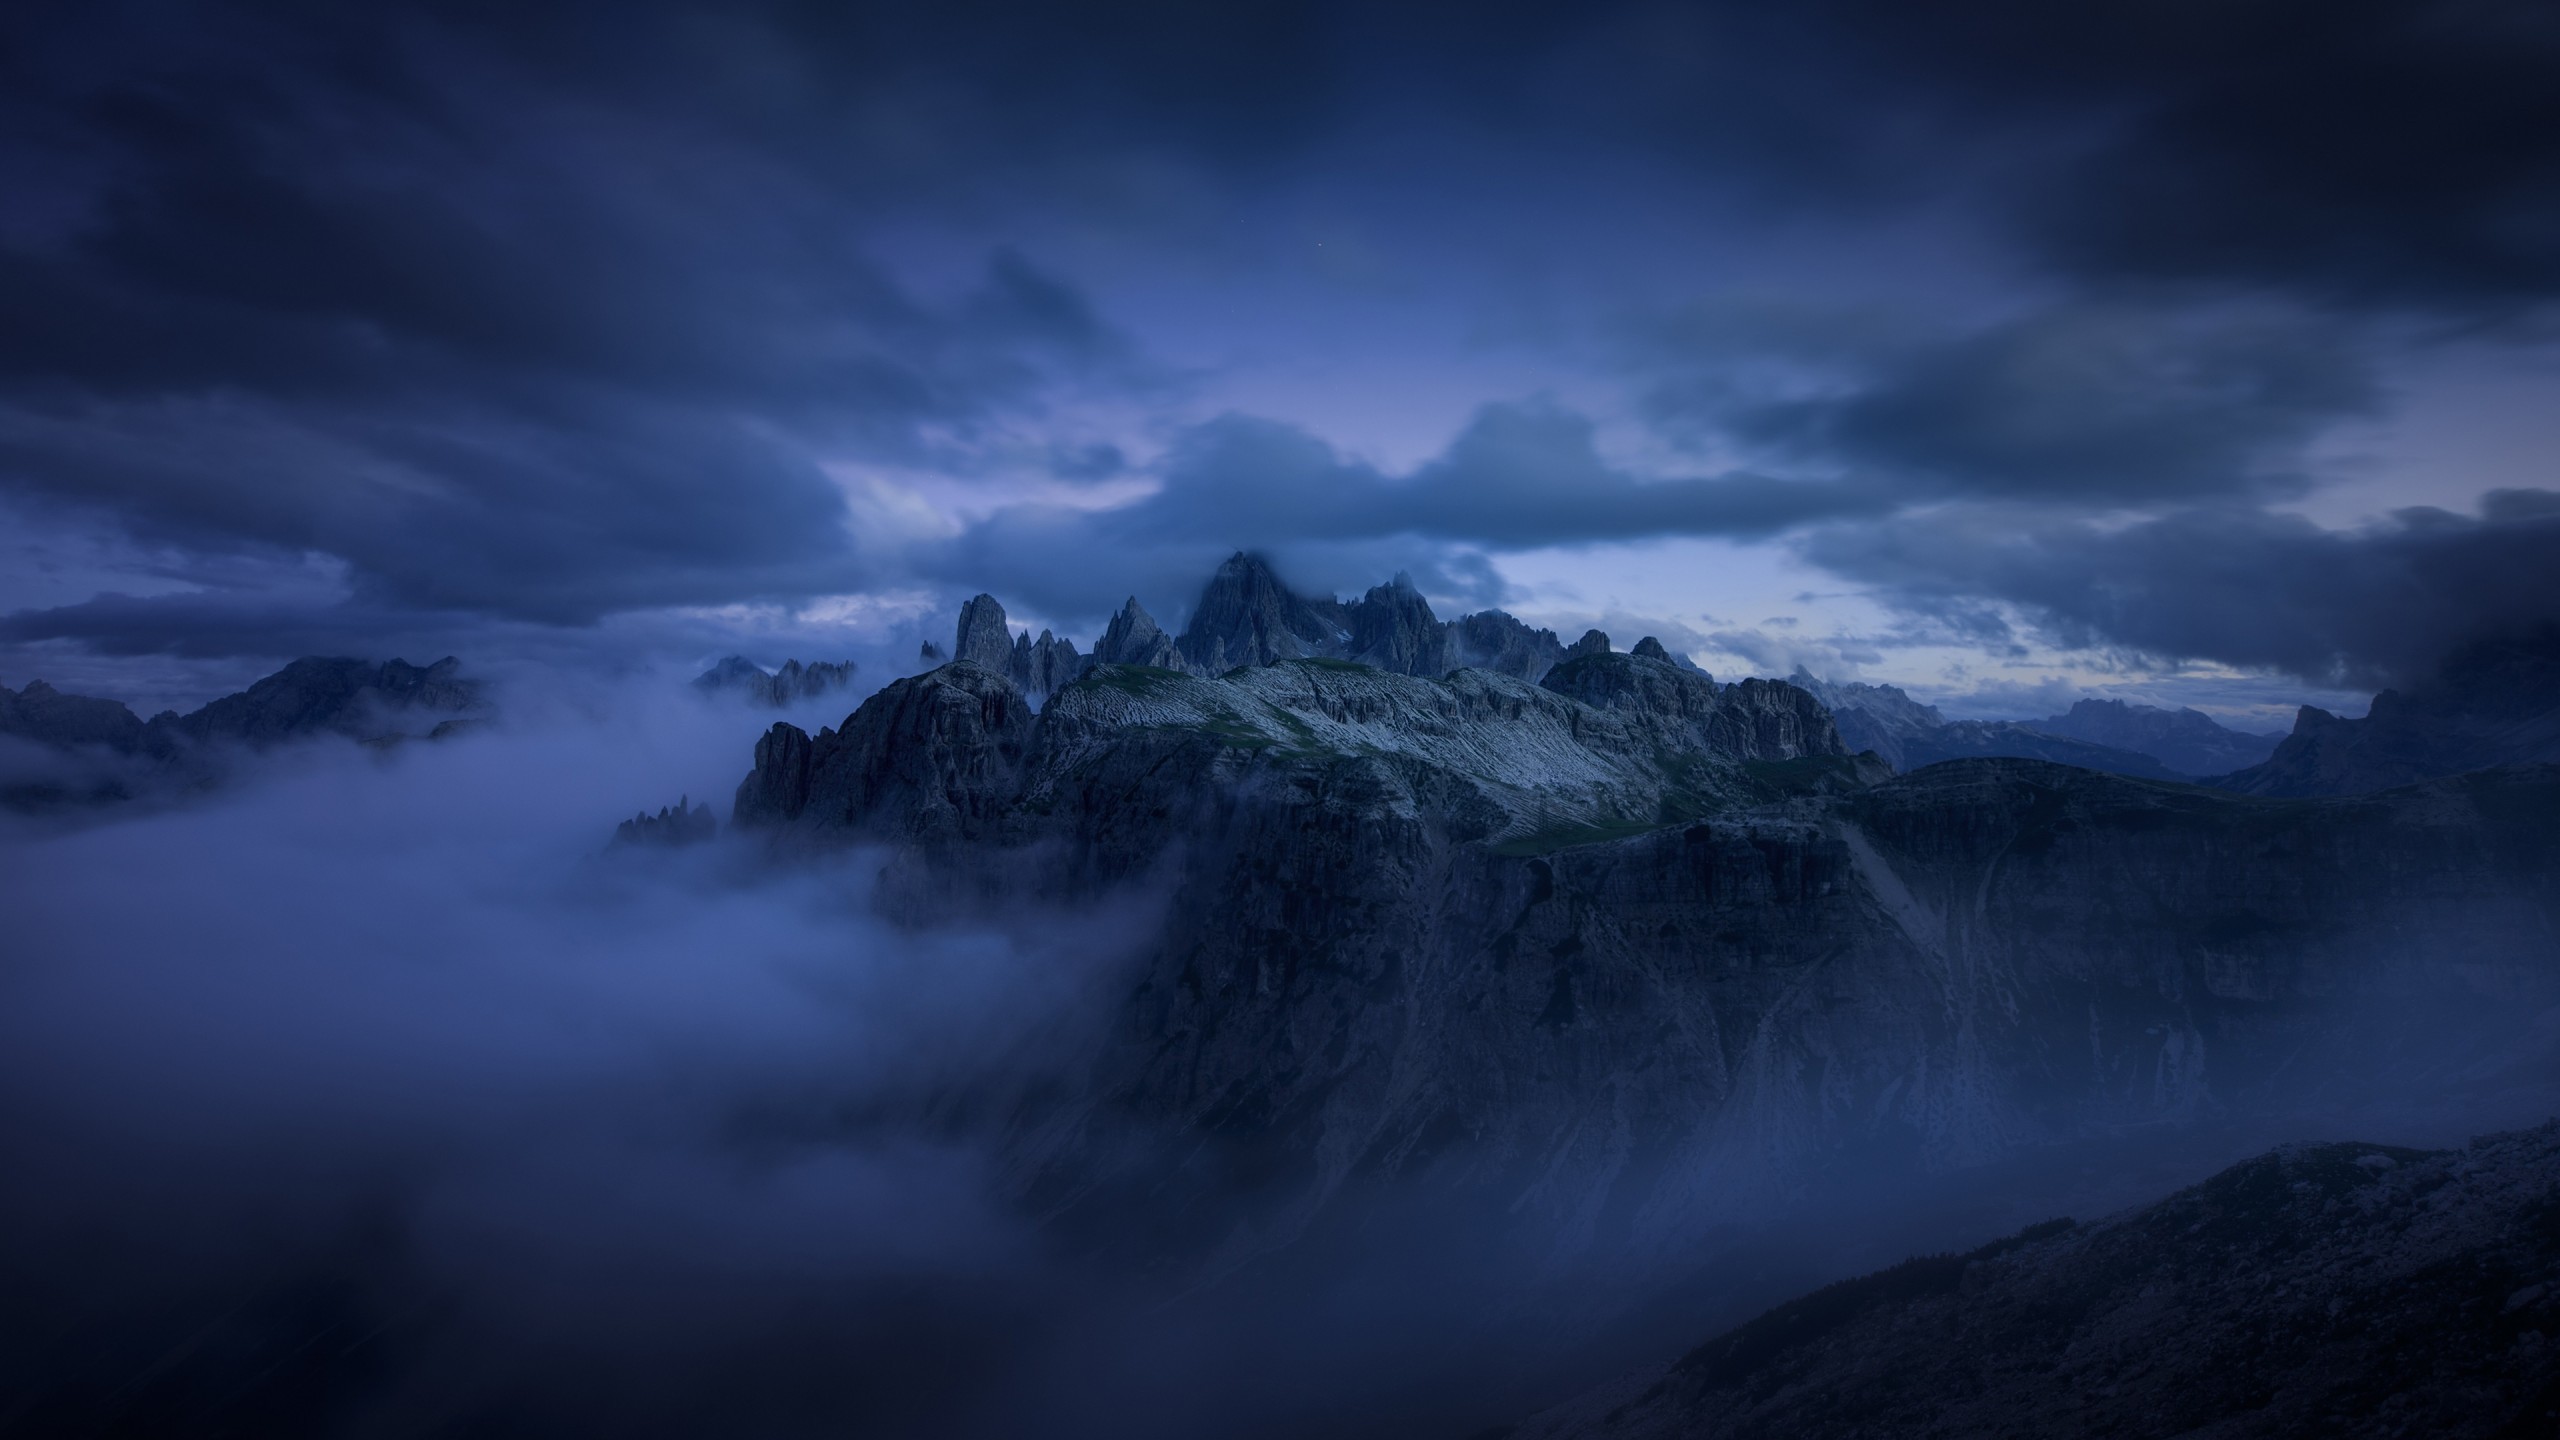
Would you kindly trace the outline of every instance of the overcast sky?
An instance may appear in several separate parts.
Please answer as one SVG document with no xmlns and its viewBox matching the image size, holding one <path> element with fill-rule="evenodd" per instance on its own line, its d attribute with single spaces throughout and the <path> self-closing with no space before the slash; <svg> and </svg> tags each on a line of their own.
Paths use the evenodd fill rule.
<svg viewBox="0 0 2560 1440">
<path fill-rule="evenodd" d="M 2464 635 L 2560 616 L 2560 15 L 2543 0 L 2433 5 L 2336 0 L 1838 0 L 1732 5 L 780 4 L 29 4 L 0 20 L 0 683 L 45 678 L 155 706 L 198 701 L 301 653 L 693 659 L 907 653 L 979 588 L 1086 643 L 1130 592 L 1172 625 L 1226 552 L 1263 548 L 1301 589 L 1352 591 L 1406 569 L 1447 613 L 1494 604 L 1541 623 L 1658 632 L 1719 673 L 1814 671 L 1904 684 L 1963 713 L 2038 714 L 2108 693 L 2260 717 L 2418 674 Z"/>
</svg>

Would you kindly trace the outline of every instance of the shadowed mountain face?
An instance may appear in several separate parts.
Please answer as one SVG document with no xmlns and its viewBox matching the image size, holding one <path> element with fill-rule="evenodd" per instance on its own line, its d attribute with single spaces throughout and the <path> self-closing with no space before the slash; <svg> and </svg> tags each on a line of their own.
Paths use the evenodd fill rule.
<svg viewBox="0 0 2560 1440">
<path fill-rule="evenodd" d="M 2499 764 L 2560 760 L 2560 627 L 2548 627 L 2524 636 L 2477 644 L 2455 654 L 2432 680 L 2405 693 L 2387 690 L 2376 696 L 2368 716 L 2350 721 L 2311 706 L 2302 707 L 2294 730 L 2264 763 L 2233 773 L 2215 783 L 2244 794 L 2293 796 L 2358 794 Z"/>
<path fill-rule="evenodd" d="M 785 849 L 865 839 L 897 845 L 882 901 L 918 924 L 1019 895 L 1070 900 L 1141 885 L 1170 895 L 1109 1044 L 1020 1115 L 1010 1173 L 1042 1214 L 1213 1271 L 1291 1243 L 1386 1187 L 1445 1195 L 1448 1208 L 1573 1256 L 1672 1254 L 1718 1225 L 1773 1214 L 1837 1176 L 1942 1172 L 2045 1144 L 2215 1115 L 2273 1116 L 2441 1082 L 2443 1016 L 2532 1015 L 2560 996 L 2560 768 L 2511 769 L 2362 801 L 2274 803 L 2012 759 L 1945 765 L 1892 781 L 1850 759 L 1815 697 L 1774 681 L 1723 686 L 1666 660 L 1593 650 L 1527 681 L 1469 669 L 1432 681 L 1327 659 L 1295 659 L 1212 678 L 1104 665 L 1032 710 L 1005 675 L 964 663 L 895 683 L 818 737 L 778 724 L 761 741 L 735 815 Z M 2510 1084 L 2535 1064 L 2530 1034 L 2473 1030 L 2467 1060 L 2527 1046 L 2471 1083 Z"/>
<path fill-rule="evenodd" d="M 2058 1221 L 1964 1255 L 1928 1256 L 1797 1299 L 1697 1349 L 1667 1368 L 1640 1371 L 1505 1432 L 1506 1440 L 1838 1439 L 1881 1435 L 2339 1437 L 2420 1436 L 2520 1440 L 2560 1431 L 2560 1126 L 2431 1153 L 2357 1145 L 2294 1146 L 2246 1163 L 2155 1205 L 2090 1226 Z"/>
</svg>

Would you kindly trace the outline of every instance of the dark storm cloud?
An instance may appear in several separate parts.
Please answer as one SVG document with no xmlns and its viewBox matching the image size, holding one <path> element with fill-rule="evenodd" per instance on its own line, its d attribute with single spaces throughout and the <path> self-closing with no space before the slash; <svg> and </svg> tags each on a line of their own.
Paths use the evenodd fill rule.
<svg viewBox="0 0 2560 1440">
<path fill-rule="evenodd" d="M 1963 494 L 2100 506 L 2295 490 L 2307 485 L 2302 449 L 2338 420 L 2375 411 L 2380 397 L 2363 341 L 2337 324 L 2290 314 L 2204 315 L 2075 304 L 1951 335 L 1915 335 L 1908 326 L 1841 316 L 1720 315 L 1703 309 L 1633 327 L 1629 354 L 1648 417 L 1672 435 L 1734 443 L 1796 465 L 1889 479 L 1907 499 Z M 1754 368 L 1775 365 L 1781 378 L 1753 383 Z"/>
<path fill-rule="evenodd" d="M 1809 536 L 1803 549 L 1815 562 L 1870 583 L 1897 605 L 1968 626 L 1993 641 L 2004 622 L 1982 605 L 1985 597 L 2017 605 L 2063 645 L 2120 647 L 2156 655 L 2286 671 L 2316 683 L 2385 684 L 2421 676 L 2454 643 L 2560 617 L 2560 491 L 2512 490 L 2488 494 L 2476 516 L 2412 507 L 2364 528 L 2332 531 L 2299 516 L 2239 506 L 2195 506 L 2125 527 L 1963 508 L 1873 526 L 1824 528 Z"/>
<path fill-rule="evenodd" d="M 921 567 L 956 584 L 1000 584 L 1056 614 L 1099 615 L 1129 591 L 1185 600 L 1213 564 L 1243 543 L 1291 555 L 1305 584 L 1367 585 L 1401 567 L 1438 577 L 1434 591 L 1494 604 L 1500 587 L 1461 547 L 1500 550 L 1597 544 L 1679 533 L 1761 538 L 1817 520 L 1880 513 L 1895 503 L 1890 492 L 1852 482 L 1789 480 L 1748 473 L 1672 479 L 1642 479 L 1602 457 L 1589 419 L 1554 403 L 1540 401 L 1483 407 L 1440 456 L 1404 475 L 1390 475 L 1343 453 L 1302 427 L 1232 414 L 1186 430 L 1170 447 L 1155 494 L 1105 511 L 1031 505 L 1007 508 L 918 558 Z M 1103 572 L 1091 563 L 1097 553 L 1114 558 Z"/>
<path fill-rule="evenodd" d="M 1546 214 L 1562 179 L 1604 171 L 1675 200 L 1676 224 L 1748 227 L 1775 212 L 1827 244 L 1883 218 L 1950 218 L 2000 273 L 2035 272 L 2041 289 L 1960 304 L 2004 316 L 1829 352 L 1805 387 L 1736 387 L 1733 374 L 1806 361 L 1779 338 L 1665 358 L 1639 381 L 1654 420 L 1764 470 L 1646 482 L 1598 458 L 1583 423 L 1553 408 L 1492 407 L 1432 465 L 1383 476 L 1302 431 L 1234 418 L 1194 429 L 1157 467 L 1162 493 L 1116 513 L 1007 509 L 919 562 L 928 579 L 1019 584 L 1064 604 L 1199 567 L 1239 543 L 1369 564 L 1393 550 L 1481 591 L 1468 552 L 1704 533 L 1748 538 L 1966 496 L 2109 507 L 2279 495 L 2310 483 L 2301 455 L 2332 423 L 2376 408 L 2369 310 L 2512 319 L 2560 283 L 2560 104 L 2548 83 L 2560 26 L 2529 4 L 1949 4 L 1474 6 L 1174 5 L 124 5 L 24 7 L 7 18 L 0 87 L 0 485 L 107 512 L 148 544 L 339 558 L 361 605 L 579 622 L 630 608 L 798 597 L 911 579 L 853 516 L 821 456 L 968 479 L 1011 457 L 1074 485 L 1138 474 L 1133 437 L 1043 431 L 1076 398 L 1146 399 L 1154 372 L 1070 278 L 1005 245 L 1057 218 L 1122 256 L 1191 258 L 1200 235 L 1252 229 L 1323 176 L 1375 175 L 1385 153 L 1417 212 L 1473 215 L 1587 275 L 1661 256 L 1612 235 L 1611 213 Z M 904 224 L 944 237 L 937 284 L 891 273 L 880 238 Z M 1356 346 L 1364 336 L 1337 317 L 1303 343 Z M 1128 581 L 1094 578 L 1090 546 L 1110 546 Z"/>
<path fill-rule="evenodd" d="M 386 601 L 574 621 L 629 607 L 851 588 L 865 578 L 837 490 L 812 455 L 963 464 L 976 434 L 1035 410 L 1062 385 L 1131 374 L 1129 348 L 1068 283 L 1001 247 L 963 294 L 927 299 L 894 281 L 864 254 L 864 214 L 851 195 L 682 113 L 603 109 L 540 86 L 512 56 L 472 48 L 474 25 L 378 17 L 144 11 L 24 25 L 6 115 L 12 173 L 31 176 L 39 204 L 0 237 L 0 483 L 108 509 L 151 539 L 216 549 L 244 545 L 316 550 L 346 559 L 357 587 Z M 120 18 L 134 24 L 133 51 L 110 62 Z M 597 62 L 629 58 L 628 45 L 605 41 Z"/>
<path fill-rule="evenodd" d="M 2560 293 L 2560 20 L 2539 0 L 2414 5 L 2398 0 L 2248 0 L 2227 4 L 2106 0 L 2071 6 L 1988 0 L 1911 7 L 1884 0 L 1832 0 L 1783 10 L 1741 5 L 1599 7 L 1545 45 L 1504 52 L 1472 77 L 1493 110 L 1526 127 L 1570 124 L 1687 162 L 1718 184 L 1811 210 L 1864 211 L 1953 197 L 2049 272 L 2081 282 L 2154 281 L 2289 294 L 2341 305 L 2413 306 L 2489 316 Z"/>
<path fill-rule="evenodd" d="M 1303 429 L 1233 416 L 1192 430 L 1173 449 L 1159 494 L 1109 516 L 1118 533 L 1140 540 L 1207 538 L 1244 530 L 1278 539 L 1342 539 L 1407 534 L 1511 548 L 1630 539 L 1665 533 L 1765 535 L 1812 519 L 1877 508 L 1883 497 L 1847 485 L 1794 482 L 1745 473 L 1703 478 L 1647 480 L 1611 465 L 1598 453 L 1590 420 L 1552 402 L 1484 406 L 1440 457 L 1396 479 L 1342 456 Z"/>
<path fill-rule="evenodd" d="M 2049 77 L 2079 71 L 2115 91 L 2122 119 L 2021 205 L 2029 232 L 2051 262 L 2079 274 L 2244 283 L 2342 302 L 2441 305 L 2474 312 L 2560 293 L 2560 12 L 2533 0 L 2414 5 L 2388 0 L 2285 0 L 2236 6 L 2144 5 L 2014 9 L 2026 35 L 2057 32 L 2053 50 L 2019 55 L 2026 64 L 2068 48 L 2081 63 L 2044 69 Z"/>
</svg>

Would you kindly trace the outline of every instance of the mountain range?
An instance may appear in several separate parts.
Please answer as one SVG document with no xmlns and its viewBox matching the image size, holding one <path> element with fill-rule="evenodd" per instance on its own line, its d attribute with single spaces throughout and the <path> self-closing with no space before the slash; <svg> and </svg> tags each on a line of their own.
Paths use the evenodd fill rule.
<svg viewBox="0 0 2560 1440">
<path fill-rule="evenodd" d="M 2042 759 L 2083 768 L 2156 779 L 2186 779 L 2219 774 L 2267 759 L 2281 737 L 2231 730 L 2192 708 L 2174 711 L 2111 700 L 2081 700 L 2063 714 L 2029 721 L 1948 721 L 1936 707 L 1914 701 L 1898 687 L 1822 680 L 1800 669 L 1789 680 L 1821 698 L 1852 748 L 1874 751 L 1900 771 L 1953 759 L 1999 757 Z"/>
<path fill-rule="evenodd" d="M 2473 1085 L 2538 1093 L 2551 1056 L 2515 1019 L 2560 1002 L 2560 766 L 2506 766 L 2362 798 L 2274 800 L 2009 756 L 1935 764 L 1897 777 L 1881 754 L 1853 755 L 1822 696 L 1786 681 L 1722 683 L 1646 645 L 1512 646 L 1536 677 L 1479 667 L 1423 675 L 1348 656 L 1428 667 L 1465 636 L 1395 585 L 1348 605 L 1299 601 L 1258 562 L 1236 560 L 1169 646 L 1134 601 L 1077 675 L 1033 708 L 988 598 L 973 601 L 951 664 L 892 683 L 817 736 L 777 723 L 758 743 L 733 818 L 780 855 L 866 842 L 892 847 L 877 902 L 909 923 L 1139 887 L 1167 897 L 1106 1046 L 1017 1114 L 1011 1173 L 1021 1199 L 1067 1227 L 1126 1232 L 1211 1273 L 1287 1248 L 1383 1189 L 1421 1188 L 1512 1236 L 1543 1235 L 1578 1256 L 1668 1255 L 1716 1226 L 1774 1214 L 1839 1177 L 1939 1173 L 2136 1128 L 2238 1119 L 2280 1127 L 2303 1109 L 2440 1084 L 2444 1036 L 2462 1034 Z"/>
<path fill-rule="evenodd" d="M 202 787 L 219 779 L 229 750 L 254 751 L 320 735 L 379 745 L 452 735 L 487 713 L 488 700 L 480 684 L 461 675 L 460 661 L 450 656 L 424 668 L 396 659 L 377 664 L 354 658 L 307 657 L 190 713 L 163 711 L 145 722 L 119 701 L 61 693 L 38 679 L 15 691 L 0 685 L 0 736 L 23 742 L 24 749 L 0 780 L 0 806 L 24 810 L 117 801 L 154 787 Z"/>
</svg>

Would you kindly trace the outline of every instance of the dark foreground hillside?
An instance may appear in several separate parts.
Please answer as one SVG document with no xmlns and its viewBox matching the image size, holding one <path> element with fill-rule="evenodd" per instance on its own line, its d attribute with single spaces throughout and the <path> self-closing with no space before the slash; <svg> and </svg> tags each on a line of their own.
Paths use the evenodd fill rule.
<svg viewBox="0 0 2560 1440">
<path fill-rule="evenodd" d="M 1794 1300 L 1658 1369 L 1625 1378 L 1505 1432 L 1508 1440 L 1901 1436 L 2493 1437 L 2508 1440 L 2560 1435 L 2560 1122 L 2438 1153 L 2349 1144 L 2289 1147 L 2242 1164 L 2153 1206 L 2090 1225 L 2056 1221 L 1964 1255 L 1925 1257 Z"/>
</svg>

